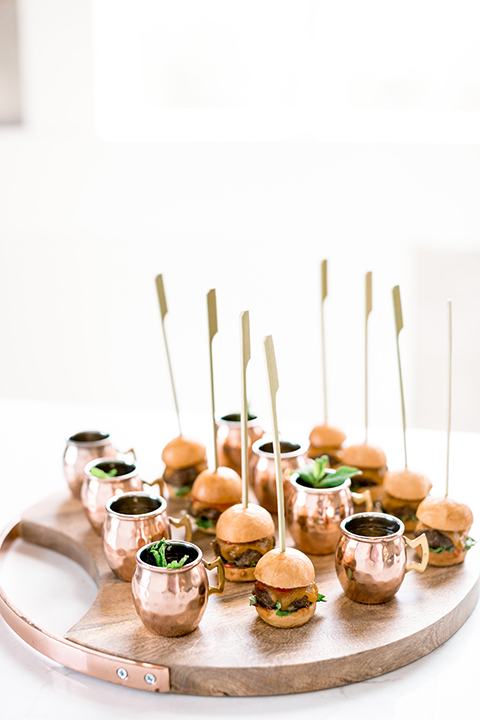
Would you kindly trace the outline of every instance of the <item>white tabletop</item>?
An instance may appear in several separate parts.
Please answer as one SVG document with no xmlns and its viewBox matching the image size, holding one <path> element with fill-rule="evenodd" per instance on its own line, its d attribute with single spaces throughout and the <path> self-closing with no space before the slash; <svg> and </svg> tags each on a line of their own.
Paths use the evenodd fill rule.
<svg viewBox="0 0 480 720">
<path fill-rule="evenodd" d="M 423 720 L 453 718 L 462 707 L 476 707 L 478 672 L 477 651 L 480 641 L 480 612 L 477 607 L 462 628 L 444 644 L 420 660 L 396 671 L 362 683 L 312 693 L 255 698 L 210 698 L 174 695 L 162 695 L 127 689 L 82 675 L 54 663 L 30 648 L 0 618 L 0 718 L 7 720 L 12 718 L 105 720 L 123 718 L 170 718 L 261 717 L 289 718 L 311 713 L 328 720 L 342 720 L 350 715 L 358 720 L 386 717 L 395 720 L 413 714 Z M 121 448 L 134 446 L 144 478 L 153 479 L 161 470 L 161 449 L 176 433 L 175 418 L 148 410 L 3 401 L 0 405 L 0 424 L 3 471 L 0 510 L 0 526 L 4 527 L 15 517 L 49 495 L 65 490 L 61 464 L 65 440 L 71 434 L 86 429 L 107 429 Z M 61 636 L 86 612 L 95 597 L 96 589 L 90 577 L 71 560 L 18 540 L 7 556 L 2 572 L 2 584 L 12 601 L 41 627 Z M 479 484 L 475 460 L 479 455 L 480 435 L 452 433 L 450 495 L 469 504 L 478 516 Z M 433 493 L 444 493 L 445 463 L 445 433 L 413 429 L 409 434 L 409 466 L 427 473 L 434 483 Z M 385 448 L 390 468 L 401 468 L 403 447 L 400 431 L 370 429 L 370 440 Z M 209 418 L 185 418 L 184 427 L 209 445 Z M 350 442 L 361 440 L 358 429 L 347 428 Z M 309 428 L 297 422 L 298 434 L 308 435 Z"/>
</svg>

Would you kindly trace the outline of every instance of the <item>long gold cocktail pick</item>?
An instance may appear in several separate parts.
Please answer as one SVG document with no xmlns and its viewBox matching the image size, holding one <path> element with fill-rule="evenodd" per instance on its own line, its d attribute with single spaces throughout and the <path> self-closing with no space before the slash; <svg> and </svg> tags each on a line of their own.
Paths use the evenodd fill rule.
<svg viewBox="0 0 480 720">
<path fill-rule="evenodd" d="M 246 384 L 247 367 L 251 357 L 250 344 L 250 332 L 249 311 L 243 311 L 240 316 L 240 334 L 241 356 L 241 445 L 242 489 L 242 500 L 244 507 L 248 507 L 249 475 L 248 448 L 248 408 Z"/>
<path fill-rule="evenodd" d="M 164 341 L 170 378 L 176 413 L 179 432 L 179 435 L 182 435 L 182 431 L 178 404 L 173 373 L 170 356 L 165 327 L 165 317 L 168 311 L 162 275 L 161 274 L 156 277 L 156 284 L 159 303 L 161 316 L 161 321 Z"/>
<path fill-rule="evenodd" d="M 276 394 L 279 387 L 276 361 L 272 336 L 265 336 L 264 344 L 269 385 L 273 432 L 273 440 L 276 474 L 278 521 L 280 549 L 284 553 L 286 546 L 285 517 L 283 479 L 281 461 L 276 404 Z"/>
</svg>

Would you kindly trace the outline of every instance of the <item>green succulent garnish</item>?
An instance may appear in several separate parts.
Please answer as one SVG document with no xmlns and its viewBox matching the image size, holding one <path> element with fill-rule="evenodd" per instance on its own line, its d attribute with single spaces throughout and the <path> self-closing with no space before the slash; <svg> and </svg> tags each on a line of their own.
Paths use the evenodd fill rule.
<svg viewBox="0 0 480 720">
<path fill-rule="evenodd" d="M 191 486 L 184 486 L 186 487 L 179 488 L 174 490 L 176 498 L 177 497 L 181 497 L 185 495 L 191 491 Z"/>
<path fill-rule="evenodd" d="M 327 455 L 323 455 L 319 458 L 316 458 L 313 464 L 306 465 L 300 468 L 295 471 L 302 481 L 311 487 L 316 489 L 336 487 L 343 484 L 348 479 L 362 473 L 356 468 L 343 466 L 334 471 L 327 470 L 327 465 L 329 459 Z"/>
<path fill-rule="evenodd" d="M 174 569 L 183 567 L 188 560 L 188 555 L 184 555 L 180 561 L 172 561 L 168 563 L 165 556 L 166 549 L 170 543 L 164 538 L 147 549 L 153 556 L 156 564 L 158 567 Z"/>
<path fill-rule="evenodd" d="M 98 478 L 102 479 L 114 477 L 117 475 L 117 469 L 115 468 L 112 469 L 107 473 L 103 470 L 97 467 L 93 467 L 90 471 L 90 474 Z"/>
<path fill-rule="evenodd" d="M 213 528 L 213 524 L 211 520 L 209 519 L 203 518 L 200 518 L 196 519 L 196 525 L 201 528 L 204 529 Z"/>
</svg>

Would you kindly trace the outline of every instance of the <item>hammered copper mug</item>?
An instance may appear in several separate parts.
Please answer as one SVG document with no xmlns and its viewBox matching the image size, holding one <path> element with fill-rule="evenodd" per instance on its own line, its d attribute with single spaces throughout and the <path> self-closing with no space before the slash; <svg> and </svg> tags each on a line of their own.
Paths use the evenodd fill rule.
<svg viewBox="0 0 480 720">
<path fill-rule="evenodd" d="M 423 573 L 427 566 L 429 551 L 428 542 L 424 533 L 413 541 L 404 536 L 405 528 L 401 520 L 391 515 L 380 513 L 361 513 L 344 519 L 340 524 L 341 536 L 336 549 L 335 558 L 335 569 L 342 588 L 348 597 L 357 602 L 367 604 L 378 604 L 388 602 L 399 589 L 407 572 L 414 570 Z M 413 548 L 421 547 L 422 553 L 421 563 L 411 562 L 407 564 L 407 545 Z"/>
<path fill-rule="evenodd" d="M 192 543 L 177 541 L 171 541 L 166 549 L 165 556 L 167 562 L 179 561 L 187 554 L 188 559 L 185 565 L 179 568 L 158 567 L 148 551 L 152 544 L 147 545 L 138 551 L 136 557 L 136 567 L 132 581 L 132 591 L 135 608 L 143 624 L 152 632 L 165 637 L 181 636 L 191 632 L 198 626 L 205 612 L 209 596 L 214 593 L 222 594 L 225 583 L 224 565 L 218 556 L 210 563 L 204 560 L 200 548 Z M 219 581 L 218 587 L 209 587 L 207 571 L 217 568 Z"/>
<path fill-rule="evenodd" d="M 129 492 L 143 490 L 143 483 L 136 462 L 129 463 L 109 458 L 99 458 L 88 463 L 84 469 L 84 479 L 81 492 L 81 498 L 88 520 L 97 534 L 101 535 L 105 517 L 105 507 L 108 500 L 113 497 Z M 116 475 L 112 477 L 100 478 L 93 475 L 91 471 L 95 466 L 106 473 L 116 469 Z"/>
<path fill-rule="evenodd" d="M 146 492 L 129 492 L 109 499 L 106 504 L 106 511 L 103 532 L 103 549 L 108 564 L 114 573 L 122 580 L 131 581 L 136 565 L 135 557 L 138 550 L 145 545 L 163 538 L 170 539 L 171 535 L 170 524 L 177 528 L 185 526 L 185 541 L 192 541 L 192 527 L 190 517 L 186 515 L 179 519 L 168 516 L 167 511 L 167 502 L 163 497 L 151 495 Z"/>
<path fill-rule="evenodd" d="M 239 414 L 232 413 L 222 416 L 216 420 L 216 439 L 218 462 L 219 466 L 230 467 L 241 475 L 241 419 Z M 253 468 L 258 458 L 252 451 L 252 445 L 258 440 L 263 437 L 264 433 L 256 415 L 249 414 L 247 424 L 248 450 L 249 471 L 250 479 L 252 476 Z"/>
<path fill-rule="evenodd" d="M 133 449 L 123 452 L 116 449 L 112 443 L 110 434 L 97 431 L 83 431 L 70 436 L 67 441 L 63 457 L 63 468 L 65 478 L 74 497 L 80 499 L 81 495 L 81 489 L 84 477 L 84 469 L 86 464 L 98 458 L 114 458 L 120 454 L 127 455 L 131 453 L 135 460 L 135 454 Z"/>
<path fill-rule="evenodd" d="M 309 554 L 322 555 L 333 553 L 341 535 L 340 524 L 342 520 L 354 513 L 354 504 L 367 504 L 367 511 L 373 511 L 373 505 L 369 489 L 362 494 L 353 493 L 350 489 L 351 480 L 347 478 L 342 485 L 330 488 L 314 488 L 303 484 L 299 474 L 295 473 L 290 476 L 291 492 L 286 505 L 286 517 L 289 531 L 297 547 L 304 552 Z"/>
<path fill-rule="evenodd" d="M 277 513 L 277 507 L 276 474 L 273 441 L 263 438 L 254 443 L 252 450 L 258 459 L 253 471 L 252 489 L 259 504 L 272 513 Z M 281 462 L 285 502 L 287 503 L 291 491 L 290 474 L 307 462 L 308 445 L 280 440 L 280 446 Z"/>
</svg>

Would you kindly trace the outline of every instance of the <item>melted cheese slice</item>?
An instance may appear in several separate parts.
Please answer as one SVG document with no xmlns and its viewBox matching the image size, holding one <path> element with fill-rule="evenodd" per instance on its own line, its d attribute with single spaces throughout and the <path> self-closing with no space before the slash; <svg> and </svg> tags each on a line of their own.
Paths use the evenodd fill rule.
<svg viewBox="0 0 480 720">
<path fill-rule="evenodd" d="M 275 602 L 279 602 L 281 606 L 279 609 L 283 611 L 295 600 L 300 600 L 306 595 L 309 602 L 316 603 L 318 596 L 318 588 L 316 583 L 312 583 L 306 587 L 303 587 L 291 589 L 286 589 L 274 588 L 270 586 L 265 586 L 268 590 Z"/>
</svg>

